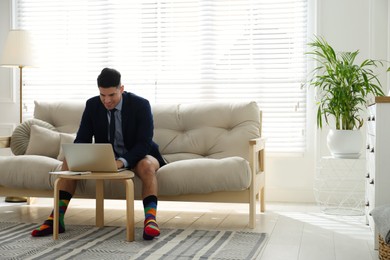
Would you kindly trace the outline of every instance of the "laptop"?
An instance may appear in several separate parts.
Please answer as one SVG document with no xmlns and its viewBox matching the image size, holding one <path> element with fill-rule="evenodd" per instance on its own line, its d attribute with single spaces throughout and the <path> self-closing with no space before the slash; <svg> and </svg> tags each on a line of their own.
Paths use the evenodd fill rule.
<svg viewBox="0 0 390 260">
<path fill-rule="evenodd" d="M 116 173 L 121 171 L 126 170 L 125 168 L 117 169 L 114 152 L 111 144 L 107 143 L 64 143 L 62 147 L 69 170 L 73 172 L 99 172 L 110 173 L 108 172 Z"/>
</svg>

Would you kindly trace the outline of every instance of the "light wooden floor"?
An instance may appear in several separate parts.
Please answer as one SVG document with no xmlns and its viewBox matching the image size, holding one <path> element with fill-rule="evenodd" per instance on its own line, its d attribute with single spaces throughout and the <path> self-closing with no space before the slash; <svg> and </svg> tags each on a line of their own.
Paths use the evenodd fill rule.
<svg viewBox="0 0 390 260">
<path fill-rule="evenodd" d="M 268 203 L 266 213 L 257 215 L 257 226 L 254 230 L 248 228 L 248 207 L 243 204 L 186 203 L 170 202 L 159 202 L 158 209 L 158 222 L 160 227 L 173 228 L 246 230 L 269 233 L 269 239 L 259 259 L 264 260 L 364 260 L 376 260 L 378 253 L 374 248 L 372 235 L 362 216 L 338 216 L 323 214 L 317 206 L 313 204 Z M 23 203 L 5 203 L 4 198 L 0 198 L 0 221 L 39 223 L 46 219 L 52 209 L 52 199 L 36 199 L 30 206 Z M 65 224 L 87 224 L 94 225 L 94 200 L 72 199 L 65 218 Z M 125 225 L 125 201 L 105 200 L 105 225 L 111 225 L 116 226 Z M 136 226 L 143 227 L 143 208 L 140 201 L 135 201 L 135 216 Z"/>
</svg>

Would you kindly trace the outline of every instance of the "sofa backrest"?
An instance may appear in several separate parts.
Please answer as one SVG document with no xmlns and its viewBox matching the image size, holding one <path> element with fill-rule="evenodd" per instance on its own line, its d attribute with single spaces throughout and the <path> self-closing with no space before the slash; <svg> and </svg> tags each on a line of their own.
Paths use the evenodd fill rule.
<svg viewBox="0 0 390 260">
<path fill-rule="evenodd" d="M 166 160 L 170 162 L 179 160 L 197 158 L 222 158 L 232 156 L 239 156 L 248 160 L 249 148 L 249 140 L 255 138 L 260 137 L 261 133 L 260 112 L 256 102 L 208 102 L 204 103 L 174 104 L 156 104 L 152 106 L 152 110 L 154 119 L 154 140 L 159 146 L 161 152 Z M 73 133 L 77 132 L 83 111 L 85 106 L 85 102 L 73 102 L 69 101 L 53 102 L 47 102 L 35 101 L 34 118 L 48 122 L 55 127 L 57 131 L 67 133 Z"/>
<path fill-rule="evenodd" d="M 49 123 L 55 127 L 57 131 L 65 133 L 76 133 L 79 127 L 81 117 L 85 107 L 85 102 L 75 101 L 64 101 L 56 102 L 54 101 L 50 102 L 34 101 L 35 106 L 34 111 L 34 118 L 39 119 L 45 121 Z"/>
<path fill-rule="evenodd" d="M 232 156 L 239 156 L 248 160 L 249 150 L 249 140 L 261 136 L 260 111 L 256 102 L 240 102 L 236 103 L 220 102 L 207 102 L 204 103 L 175 104 L 171 105 L 157 104 L 152 107 L 155 131 L 154 132 L 154 141 L 159 144 L 160 150 L 166 160 L 169 162 L 186 159 L 199 158 L 222 158 Z"/>
</svg>

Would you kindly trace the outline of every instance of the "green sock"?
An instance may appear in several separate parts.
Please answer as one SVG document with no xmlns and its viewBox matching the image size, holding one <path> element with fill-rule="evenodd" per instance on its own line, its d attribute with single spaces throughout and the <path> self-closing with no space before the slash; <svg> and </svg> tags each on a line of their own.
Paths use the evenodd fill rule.
<svg viewBox="0 0 390 260">
<path fill-rule="evenodd" d="M 153 195 L 151 195 L 143 199 L 144 210 L 145 216 L 144 227 L 143 238 L 146 240 L 150 240 L 154 238 L 155 237 L 160 235 L 160 230 L 156 221 L 157 201 L 157 197 Z"/>
<path fill-rule="evenodd" d="M 69 193 L 65 191 L 60 191 L 59 202 L 59 233 L 61 233 L 65 232 L 64 216 L 69 203 L 72 197 L 73 196 Z M 54 210 L 53 210 L 47 220 L 45 220 L 43 224 L 39 227 L 32 231 L 31 235 L 35 237 L 45 236 L 53 234 L 53 228 Z"/>
</svg>

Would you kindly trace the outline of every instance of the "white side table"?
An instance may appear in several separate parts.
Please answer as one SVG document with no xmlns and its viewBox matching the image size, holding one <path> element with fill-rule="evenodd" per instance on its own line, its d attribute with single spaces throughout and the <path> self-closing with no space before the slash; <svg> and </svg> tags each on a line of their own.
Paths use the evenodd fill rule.
<svg viewBox="0 0 390 260">
<path fill-rule="evenodd" d="M 317 202 L 323 212 L 328 214 L 337 215 L 364 215 L 365 185 L 365 164 L 366 160 L 364 158 L 354 159 L 347 159 L 335 158 L 328 156 L 330 157 L 322 157 L 318 165 L 314 182 L 314 194 Z"/>
</svg>

